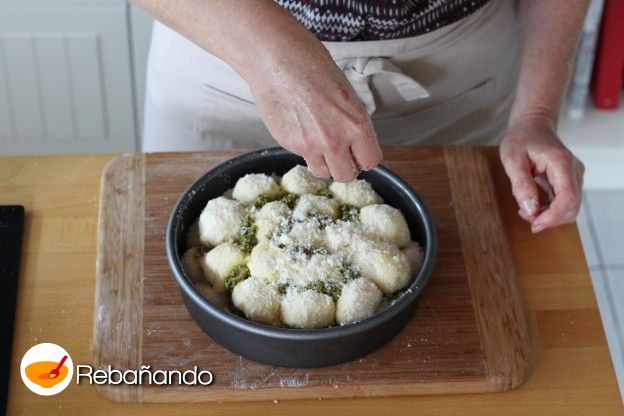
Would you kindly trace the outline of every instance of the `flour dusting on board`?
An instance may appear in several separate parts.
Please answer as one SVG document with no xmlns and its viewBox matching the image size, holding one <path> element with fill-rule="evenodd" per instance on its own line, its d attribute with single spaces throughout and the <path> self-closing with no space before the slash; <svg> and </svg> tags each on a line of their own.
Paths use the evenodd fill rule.
<svg viewBox="0 0 624 416">
<path fill-rule="evenodd" d="M 232 374 L 230 387 L 241 390 L 268 387 L 295 388 L 317 383 L 312 382 L 309 371 L 305 369 L 292 369 L 280 368 L 276 371 L 274 368 L 268 369 L 266 375 L 260 379 L 254 373 L 258 369 L 251 368 L 246 371 L 242 356 L 240 357 Z M 279 373 L 284 374 L 280 377 Z M 250 379 L 254 379 L 253 383 Z"/>
</svg>

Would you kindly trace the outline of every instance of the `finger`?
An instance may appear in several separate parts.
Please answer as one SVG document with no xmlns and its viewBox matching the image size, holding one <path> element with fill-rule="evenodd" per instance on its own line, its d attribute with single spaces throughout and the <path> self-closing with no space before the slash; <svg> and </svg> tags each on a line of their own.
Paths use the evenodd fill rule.
<svg viewBox="0 0 624 416">
<path fill-rule="evenodd" d="M 538 213 L 539 205 L 539 195 L 536 183 L 531 172 L 531 167 L 527 156 L 523 154 L 521 157 L 507 159 L 503 163 L 507 174 L 510 179 L 512 186 L 512 191 L 515 198 L 520 209 L 524 214 L 523 218 L 532 218 Z"/>
<path fill-rule="evenodd" d="M 518 215 L 524 220 L 530 223 L 534 221 L 535 220 L 535 216 L 533 215 L 527 215 L 523 210 L 519 209 L 518 211 Z"/>
<path fill-rule="evenodd" d="M 549 207 L 544 210 L 535 220 L 532 224 L 531 228 L 533 233 L 538 233 L 545 229 L 573 222 L 578 214 L 579 206 L 574 195 L 567 192 L 557 195 Z"/>
<path fill-rule="evenodd" d="M 327 153 L 324 155 L 326 163 L 334 180 L 340 182 L 347 182 L 351 181 L 357 177 L 359 170 L 353 158 L 349 147 L 344 147 L 333 153 Z"/>
<path fill-rule="evenodd" d="M 544 192 L 545 193 L 549 203 L 552 202 L 555 196 L 553 188 L 544 174 L 539 174 L 541 175 L 537 175 L 534 179 L 537 184 Z"/>
<path fill-rule="evenodd" d="M 331 174 L 324 157 L 321 155 L 310 155 L 303 158 L 306 162 L 308 169 L 314 176 L 322 178 L 330 178 Z"/>
<path fill-rule="evenodd" d="M 356 162 L 360 169 L 365 170 L 369 170 L 378 165 L 382 159 L 382 151 L 379 145 L 375 132 L 370 127 L 370 131 L 362 135 L 351 143 L 351 151 Z"/>
<path fill-rule="evenodd" d="M 560 225 L 573 222 L 577 216 L 581 201 L 579 184 L 577 180 L 577 175 L 576 168 L 572 162 L 566 161 L 553 162 L 547 166 L 546 173 L 548 180 L 552 186 L 555 196 L 549 207 L 541 214 L 536 219 L 532 225 L 532 231 L 536 233 L 548 228 Z"/>
</svg>

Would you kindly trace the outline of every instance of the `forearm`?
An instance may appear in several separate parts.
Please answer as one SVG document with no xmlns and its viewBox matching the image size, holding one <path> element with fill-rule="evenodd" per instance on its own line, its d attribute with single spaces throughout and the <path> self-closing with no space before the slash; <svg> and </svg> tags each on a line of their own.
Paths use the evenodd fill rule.
<svg viewBox="0 0 624 416">
<path fill-rule="evenodd" d="M 323 49 L 322 44 L 306 29 L 289 14 L 272 0 L 213 0 L 209 1 L 193 0 L 132 0 L 157 19 L 178 32 L 205 50 L 225 61 L 246 78 L 260 65 L 271 62 L 276 64 L 286 57 L 286 52 L 305 45 Z"/>
<path fill-rule="evenodd" d="M 519 7 L 521 34 L 521 64 L 517 91 L 510 119 L 510 124 L 527 115 L 536 115 L 549 117 L 555 124 L 563 98 L 573 62 L 576 46 L 589 0 L 519 0 Z"/>
<path fill-rule="evenodd" d="M 369 115 L 350 84 L 325 47 L 316 37 L 285 10 L 271 0 L 133 0 L 152 15 L 202 48 L 231 65 L 248 83 L 260 116 L 275 140 L 285 148 L 303 157 L 312 173 L 324 177 L 332 176 L 335 180 L 344 182 L 354 180 L 360 169 L 369 170 L 379 163 L 382 156 Z"/>
</svg>

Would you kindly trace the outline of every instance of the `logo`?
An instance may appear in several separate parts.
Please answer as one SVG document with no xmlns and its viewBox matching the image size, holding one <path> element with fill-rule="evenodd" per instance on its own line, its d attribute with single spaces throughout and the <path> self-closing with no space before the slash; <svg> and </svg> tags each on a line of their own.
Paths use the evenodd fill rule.
<svg viewBox="0 0 624 416">
<path fill-rule="evenodd" d="M 49 396 L 57 394 L 64 390 L 71 382 L 74 370 L 72 360 L 66 350 L 56 344 L 50 343 L 42 343 L 34 346 L 25 353 L 21 361 L 20 371 L 22 379 L 25 385 L 34 393 L 45 396 Z"/>
</svg>

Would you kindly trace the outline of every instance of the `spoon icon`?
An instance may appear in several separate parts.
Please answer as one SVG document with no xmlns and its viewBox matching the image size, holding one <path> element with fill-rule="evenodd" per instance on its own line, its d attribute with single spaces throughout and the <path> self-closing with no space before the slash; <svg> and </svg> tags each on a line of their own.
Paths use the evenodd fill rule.
<svg viewBox="0 0 624 416">
<path fill-rule="evenodd" d="M 53 379 L 59 376 L 60 372 L 59 372 L 64 363 L 68 357 L 66 354 L 65 356 L 63 356 L 57 367 L 52 370 L 48 373 L 43 373 L 38 376 L 38 378 L 43 379 L 47 378 L 52 379 Z"/>
</svg>

